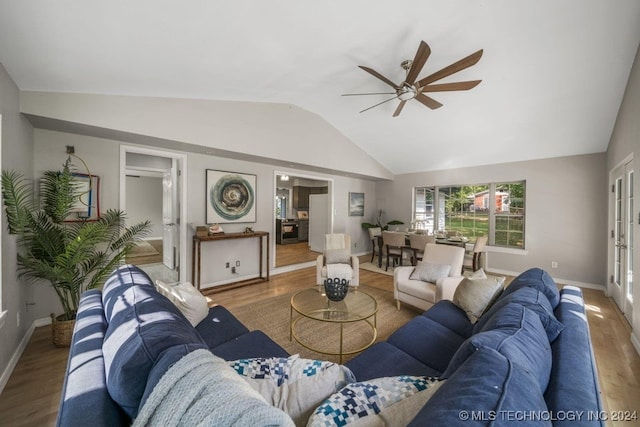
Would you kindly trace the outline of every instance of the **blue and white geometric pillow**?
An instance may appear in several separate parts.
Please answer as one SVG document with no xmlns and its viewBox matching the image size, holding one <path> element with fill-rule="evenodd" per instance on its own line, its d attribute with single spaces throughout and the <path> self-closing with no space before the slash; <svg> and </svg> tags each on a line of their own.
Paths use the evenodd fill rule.
<svg viewBox="0 0 640 427">
<path fill-rule="evenodd" d="M 228 364 L 271 404 L 285 411 L 294 421 L 298 425 L 304 425 L 315 408 L 329 396 L 339 390 L 347 384 L 356 381 L 353 373 L 345 366 L 326 361 L 303 359 L 296 355 L 286 358 L 260 358 L 244 359 L 228 362 Z"/>
<path fill-rule="evenodd" d="M 443 382 L 435 378 L 419 376 L 399 376 L 373 379 L 369 381 L 349 384 L 328 398 L 315 410 L 306 427 L 321 427 L 344 426 L 350 424 L 358 424 L 358 420 L 370 416 L 383 416 L 385 410 L 390 411 L 395 404 L 402 409 L 396 409 L 393 416 L 385 417 L 392 419 L 400 425 L 404 425 L 399 418 L 403 418 L 408 423 Z M 402 404 L 411 400 L 410 406 Z"/>
</svg>

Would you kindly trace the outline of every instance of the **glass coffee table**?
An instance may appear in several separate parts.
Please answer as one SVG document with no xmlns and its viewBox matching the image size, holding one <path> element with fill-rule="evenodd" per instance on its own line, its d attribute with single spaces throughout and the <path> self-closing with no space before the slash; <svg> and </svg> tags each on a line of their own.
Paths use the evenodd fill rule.
<svg viewBox="0 0 640 427">
<path fill-rule="evenodd" d="M 326 297 L 323 286 L 317 286 L 299 291 L 291 297 L 290 330 L 290 340 L 294 339 L 302 346 L 312 351 L 323 354 L 339 356 L 341 364 L 344 356 L 358 353 L 370 347 L 375 341 L 377 337 L 377 319 L 378 305 L 376 299 L 369 294 L 356 288 L 350 288 L 345 298 L 341 301 L 331 301 Z M 315 347 L 302 338 L 296 329 L 297 323 L 303 319 L 310 319 L 314 321 L 339 325 L 338 343 L 339 347 L 337 352 Z M 363 346 L 356 349 L 344 349 L 344 326 L 350 323 L 361 322 L 368 328 L 372 335 L 372 339 Z M 294 318 L 294 313 L 299 314 Z"/>
</svg>

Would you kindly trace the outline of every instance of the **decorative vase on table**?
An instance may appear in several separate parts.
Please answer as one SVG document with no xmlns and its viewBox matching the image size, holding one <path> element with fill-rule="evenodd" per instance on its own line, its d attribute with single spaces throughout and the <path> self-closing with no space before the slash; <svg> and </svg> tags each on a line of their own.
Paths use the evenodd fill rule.
<svg viewBox="0 0 640 427">
<path fill-rule="evenodd" d="M 333 278 L 329 278 L 324 281 L 325 292 L 328 299 L 332 301 L 342 301 L 346 296 L 348 292 L 349 286 L 349 281 L 345 279 Z"/>
</svg>

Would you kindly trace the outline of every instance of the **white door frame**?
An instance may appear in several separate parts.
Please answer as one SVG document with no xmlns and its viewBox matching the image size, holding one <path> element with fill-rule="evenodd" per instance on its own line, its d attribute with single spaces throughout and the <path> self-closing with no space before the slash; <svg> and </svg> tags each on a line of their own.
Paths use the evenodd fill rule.
<svg viewBox="0 0 640 427">
<path fill-rule="evenodd" d="M 630 296 L 632 291 L 633 277 L 628 273 L 633 273 L 634 265 L 633 261 L 634 251 L 634 214 L 636 210 L 634 206 L 634 194 L 629 191 L 635 187 L 631 181 L 635 174 L 632 154 L 621 162 L 609 172 L 609 211 L 608 230 L 609 236 L 608 243 L 608 274 L 607 295 L 612 297 L 629 322 L 632 323 L 633 302 Z M 618 198 L 622 199 L 618 205 Z"/>
<path fill-rule="evenodd" d="M 132 153 L 143 154 L 152 156 L 165 157 L 177 160 L 179 171 L 178 177 L 180 192 L 180 209 L 179 232 L 179 239 L 178 239 L 180 259 L 179 263 L 180 267 L 179 278 L 180 282 L 186 282 L 188 270 L 187 261 L 187 224 L 186 220 L 187 216 L 187 194 L 186 187 L 187 165 L 187 156 L 183 153 L 144 147 L 124 145 L 120 145 L 120 173 L 119 192 L 120 198 L 119 202 L 120 210 L 126 211 L 126 153 Z"/>
</svg>

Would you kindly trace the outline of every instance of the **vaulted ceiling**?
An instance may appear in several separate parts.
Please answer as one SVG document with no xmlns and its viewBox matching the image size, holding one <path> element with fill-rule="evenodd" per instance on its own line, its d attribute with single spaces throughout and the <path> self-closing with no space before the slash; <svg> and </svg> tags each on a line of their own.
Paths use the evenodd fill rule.
<svg viewBox="0 0 640 427">
<path fill-rule="evenodd" d="M 292 0 L 223 2 L 218 0 L 57 1 L 41 0 L 0 0 L 0 60 L 21 90 L 172 97 L 293 104 L 319 115 L 395 174 L 476 165 L 606 151 L 640 39 L 640 2 L 636 0 L 405 0 L 387 1 L 356 0 L 327 2 Z M 480 85 L 468 91 L 431 94 L 444 106 L 433 111 L 412 99 L 398 117 L 391 117 L 398 104 L 397 99 L 362 113 L 358 112 L 390 97 L 386 95 L 343 97 L 344 93 L 389 92 L 389 86 L 357 67 L 369 66 L 398 84 L 406 77 L 400 62 L 413 58 L 421 40 L 427 41 L 432 51 L 419 77 L 426 76 L 482 48 L 485 53 L 476 65 L 443 79 L 441 83 L 481 79 Z"/>
</svg>

